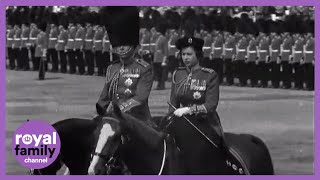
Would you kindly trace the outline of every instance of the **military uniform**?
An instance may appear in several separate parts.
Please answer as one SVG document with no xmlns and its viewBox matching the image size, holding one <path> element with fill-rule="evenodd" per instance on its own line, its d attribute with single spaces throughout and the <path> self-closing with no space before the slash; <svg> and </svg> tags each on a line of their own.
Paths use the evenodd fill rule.
<svg viewBox="0 0 320 180">
<path fill-rule="evenodd" d="M 263 87 L 267 87 L 268 85 L 269 70 L 267 62 L 268 61 L 269 49 L 269 39 L 267 36 L 263 36 L 265 37 L 262 37 L 259 43 L 258 52 L 258 64 L 259 78 L 261 81 L 261 86 Z"/>
<path fill-rule="evenodd" d="M 94 50 L 96 65 L 98 69 L 98 74 L 99 76 L 103 76 L 102 64 L 104 59 L 103 60 L 103 56 L 102 51 L 103 47 L 102 43 L 104 35 L 104 31 L 100 28 L 99 28 L 95 31 L 94 38 Z"/>
<path fill-rule="evenodd" d="M 140 52 L 142 57 L 146 62 L 151 63 L 152 63 L 153 59 L 152 60 L 153 56 L 151 53 L 150 48 L 151 33 L 147 30 L 145 30 L 142 35 L 140 43 L 141 47 Z"/>
<path fill-rule="evenodd" d="M 258 74 L 257 70 L 257 66 L 256 64 L 258 51 L 257 46 L 257 40 L 253 38 L 252 38 L 249 42 L 247 50 L 247 62 L 248 74 L 248 78 L 249 78 L 251 82 L 251 86 L 256 87 L 258 84 L 257 74 Z"/>
<path fill-rule="evenodd" d="M 176 42 L 179 37 L 179 35 L 175 30 L 171 35 L 168 42 L 168 72 L 172 73 L 173 75 L 174 70 L 178 68 L 179 64 L 179 62 L 177 56 L 177 55 L 179 52 L 175 45 Z"/>
<path fill-rule="evenodd" d="M 88 66 L 88 75 L 93 75 L 94 73 L 94 60 L 93 45 L 94 31 L 92 26 L 88 26 L 86 32 L 85 38 L 84 49 L 85 60 Z"/>
<path fill-rule="evenodd" d="M 314 90 L 314 39 L 313 37 L 309 37 L 304 47 L 304 79 L 306 83 L 306 88 L 309 90 Z"/>
<path fill-rule="evenodd" d="M 149 94 L 151 90 L 153 81 L 152 76 L 152 67 L 146 62 L 140 59 L 134 59 L 130 64 L 124 65 L 120 62 L 115 62 L 108 67 L 106 75 L 106 82 L 96 106 L 97 106 L 97 111 L 100 115 L 104 115 L 107 112 L 113 110 L 109 103 L 112 101 L 116 101 L 123 111 L 130 111 L 130 114 L 139 119 L 145 121 L 150 120 L 150 112 L 148 104 L 148 100 Z"/>
<path fill-rule="evenodd" d="M 110 56 L 111 46 L 109 38 L 107 31 L 106 31 L 103 38 L 103 51 L 102 49 L 103 55 L 103 62 L 102 60 L 100 69 L 98 66 L 98 75 L 99 73 L 100 71 L 103 74 L 105 74 L 106 70 L 110 63 L 110 58 L 111 58 Z"/>
<path fill-rule="evenodd" d="M 21 34 L 22 30 L 17 26 L 15 28 L 14 40 L 12 48 L 13 48 L 13 52 L 14 58 L 16 62 L 16 68 L 17 70 L 21 70 L 23 67 L 21 56 Z"/>
<path fill-rule="evenodd" d="M 45 76 L 45 71 L 48 69 L 47 64 L 47 60 L 46 62 L 44 58 L 46 58 L 47 53 L 46 53 L 48 45 L 48 37 L 46 33 L 42 31 L 38 34 L 36 42 L 35 57 L 35 58 L 39 59 L 36 61 L 41 63 L 39 63 L 39 79 L 42 80 L 43 80 Z"/>
<path fill-rule="evenodd" d="M 34 26 L 31 28 L 29 41 L 30 45 L 30 49 L 31 59 L 33 66 L 33 70 L 38 70 L 39 66 L 39 61 L 38 63 L 35 57 L 35 53 L 36 43 L 37 36 L 39 32 L 39 31 L 36 26 Z"/>
<path fill-rule="evenodd" d="M 24 70 L 28 70 L 30 69 L 29 60 L 30 62 L 29 57 L 28 49 L 29 47 L 29 40 L 30 28 L 28 26 L 24 26 L 22 29 L 21 36 L 21 63 L 23 67 Z"/>
<path fill-rule="evenodd" d="M 280 62 L 282 69 L 281 75 L 281 79 L 283 82 L 283 88 L 287 88 L 285 89 L 291 88 L 291 82 L 292 68 L 289 62 L 291 58 L 292 51 L 293 41 L 291 36 L 286 36 L 288 37 L 285 37 L 281 46 L 280 52 L 281 60 L 281 64 Z"/>
<path fill-rule="evenodd" d="M 223 50 L 225 66 L 226 68 L 226 80 L 228 85 L 233 85 L 234 83 L 234 79 L 233 70 L 232 61 L 235 55 L 235 44 L 236 46 L 235 37 L 232 35 L 231 35 L 226 39 Z"/>
<path fill-rule="evenodd" d="M 165 67 L 163 63 L 166 57 L 167 59 L 168 55 L 168 42 L 167 38 L 163 35 L 161 34 L 158 38 L 156 42 L 154 57 L 153 63 L 154 71 L 154 75 L 158 83 L 157 85 L 157 89 L 163 89 L 165 88 L 165 84 L 166 76 L 165 78 L 166 71 Z"/>
<path fill-rule="evenodd" d="M 270 60 L 271 78 L 272 85 L 274 88 L 278 88 L 279 87 L 280 75 L 280 64 L 279 59 L 281 42 L 282 41 L 280 37 L 280 36 L 277 35 L 273 37 L 270 44 L 270 51 L 269 49 L 270 55 Z"/>
<path fill-rule="evenodd" d="M 62 73 L 66 73 L 67 71 L 67 62 L 65 48 L 66 45 L 68 40 L 68 31 L 63 28 L 62 28 L 59 33 L 57 42 L 56 46 L 56 50 L 58 53 L 59 58 L 60 62 L 60 68 Z"/>
<path fill-rule="evenodd" d="M 85 72 L 85 66 L 83 56 L 83 51 L 82 51 L 84 46 L 85 34 L 85 28 L 84 28 L 81 26 L 79 26 L 75 35 L 75 52 L 76 64 L 78 67 L 78 71 L 80 75 L 84 74 Z"/>
<path fill-rule="evenodd" d="M 303 50 L 304 40 L 301 36 L 297 38 L 292 49 L 293 49 L 292 52 L 293 59 L 292 64 L 294 73 L 295 87 L 295 88 L 300 89 L 304 88 L 303 87 L 303 70 L 302 66 L 301 61 L 303 57 Z"/>
<path fill-rule="evenodd" d="M 69 26 L 68 33 L 68 39 L 66 47 L 67 54 L 69 65 L 69 73 L 73 74 L 76 73 L 76 69 L 75 48 L 75 37 L 77 30 L 75 26 Z"/>
<path fill-rule="evenodd" d="M 220 83 L 223 83 L 223 49 L 224 39 L 222 35 L 222 34 L 219 33 L 214 39 L 212 46 L 212 53 L 213 69 L 218 73 L 219 77 Z"/>
<path fill-rule="evenodd" d="M 213 39 L 212 35 L 208 33 L 204 38 L 204 45 L 202 51 L 203 49 L 203 58 L 201 62 L 200 60 L 200 65 L 204 67 L 213 69 L 215 67 L 214 62 L 213 62 L 211 57 L 210 56 L 212 51 L 212 47 Z"/>
<path fill-rule="evenodd" d="M 55 49 L 58 39 L 58 34 L 59 36 L 58 28 L 56 26 L 52 26 L 51 30 L 50 28 L 49 38 L 48 47 L 48 51 L 47 55 L 48 61 L 51 61 L 52 65 L 52 72 L 58 72 L 58 54 L 56 48 Z"/>
<path fill-rule="evenodd" d="M 171 89 L 170 103 L 177 108 L 186 107 L 190 107 L 190 113 L 184 116 L 193 124 L 207 137 L 213 142 L 217 143 L 218 146 L 222 145 L 222 131 L 219 117 L 216 111 L 219 100 L 219 80 L 218 75 L 214 70 L 198 66 L 192 68 L 192 70 L 185 68 L 180 68 L 174 72 Z M 196 164 L 197 167 L 184 173 L 204 174 L 204 167 L 208 159 L 204 159 L 203 152 L 204 151 L 215 147 L 209 143 L 205 143 L 197 144 L 197 149 L 190 150 L 190 145 L 194 146 L 194 144 L 183 143 L 180 139 L 185 139 L 185 134 L 170 132 L 174 135 L 177 145 L 181 151 L 182 159 L 183 164 Z M 194 134 L 195 129 L 183 119 L 177 119 L 173 125 L 173 129 L 186 128 L 185 130 L 187 134 Z M 173 112 L 173 108 L 169 107 L 169 113 Z M 197 136 L 198 132 L 196 132 Z"/>
<path fill-rule="evenodd" d="M 8 54 L 9 64 L 10 69 L 14 69 L 15 67 L 14 56 L 13 52 L 14 53 L 12 46 L 13 46 L 14 40 L 14 36 L 15 32 L 14 28 L 10 28 L 12 29 L 9 29 L 9 31 L 7 35 L 7 39 L 6 43 L 7 49 Z"/>
<path fill-rule="evenodd" d="M 238 44 L 236 46 L 236 53 L 235 60 L 233 61 L 235 72 L 235 73 L 238 77 L 239 78 L 240 86 L 246 86 L 247 84 L 247 68 L 245 63 L 245 59 L 246 59 L 248 43 L 246 37 L 242 36 L 240 40 L 239 38 Z"/>
</svg>

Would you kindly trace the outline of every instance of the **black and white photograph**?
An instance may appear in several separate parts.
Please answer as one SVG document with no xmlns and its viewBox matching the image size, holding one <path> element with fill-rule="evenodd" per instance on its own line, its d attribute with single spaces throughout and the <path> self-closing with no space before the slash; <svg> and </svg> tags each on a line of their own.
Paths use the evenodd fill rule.
<svg viewBox="0 0 320 180">
<path fill-rule="evenodd" d="M 314 35 L 315 7 L 309 6 L 6 6 L 6 15 L 6 175 L 314 175 Z M 52 164 L 42 169 L 28 169 L 18 163 L 11 151 L 12 137 L 18 127 L 28 120 L 41 120 L 51 123 L 58 133 L 61 143 L 60 153 Z"/>
</svg>

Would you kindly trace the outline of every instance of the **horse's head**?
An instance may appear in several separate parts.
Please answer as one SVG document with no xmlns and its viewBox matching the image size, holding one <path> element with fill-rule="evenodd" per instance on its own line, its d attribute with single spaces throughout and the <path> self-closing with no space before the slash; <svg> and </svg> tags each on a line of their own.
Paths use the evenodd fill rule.
<svg viewBox="0 0 320 180">
<path fill-rule="evenodd" d="M 119 121 L 116 119 L 112 117 L 96 117 L 95 119 L 98 123 L 99 124 L 97 129 L 96 130 L 96 139 L 97 139 L 95 148 L 93 153 L 92 154 L 92 160 L 88 169 L 88 174 L 91 175 L 97 175 L 106 174 L 107 170 L 108 170 L 106 165 L 117 149 L 120 142 L 121 141 L 120 136 L 120 128 Z"/>
</svg>

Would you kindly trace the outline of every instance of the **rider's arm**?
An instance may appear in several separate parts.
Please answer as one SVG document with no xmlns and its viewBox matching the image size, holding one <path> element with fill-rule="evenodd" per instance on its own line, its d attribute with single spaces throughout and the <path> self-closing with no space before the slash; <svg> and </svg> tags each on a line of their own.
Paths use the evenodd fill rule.
<svg viewBox="0 0 320 180">
<path fill-rule="evenodd" d="M 110 65 L 109 67 L 108 65 L 106 76 L 106 82 L 102 91 L 99 98 L 98 102 L 96 104 L 96 109 L 98 114 L 102 116 L 105 114 L 109 104 L 111 101 L 111 97 L 109 97 L 109 91 L 111 80 L 112 80 L 111 75 L 111 69 L 112 65 Z"/>
</svg>

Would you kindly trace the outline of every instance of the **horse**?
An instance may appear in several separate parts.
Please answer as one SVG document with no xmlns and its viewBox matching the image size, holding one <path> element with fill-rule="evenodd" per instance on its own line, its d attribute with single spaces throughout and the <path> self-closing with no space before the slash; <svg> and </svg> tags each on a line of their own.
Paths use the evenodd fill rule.
<svg viewBox="0 0 320 180">
<path fill-rule="evenodd" d="M 53 124 L 53 126 L 59 135 L 61 143 L 61 147 L 60 152 L 56 160 L 50 166 L 40 169 L 31 169 L 29 172 L 30 175 L 55 175 L 61 169 L 63 165 L 67 166 L 67 172 L 71 175 L 85 175 L 122 174 L 124 173 L 122 169 L 113 169 L 115 164 L 113 163 L 115 153 L 122 155 L 121 158 L 130 169 L 130 174 L 148 174 L 152 175 L 157 174 L 173 174 L 172 171 L 171 164 L 164 165 L 164 158 L 168 158 L 168 152 L 172 145 L 164 140 L 152 146 L 132 136 L 126 144 L 122 144 L 121 135 L 122 137 L 123 132 L 119 121 L 110 115 L 106 117 L 97 117 L 92 120 L 88 119 L 75 118 L 65 119 Z M 161 117 L 155 117 L 154 120 L 158 122 Z M 144 147 L 143 150 L 135 147 Z"/>
<path fill-rule="evenodd" d="M 117 108 L 115 108 L 115 118 L 101 118 L 97 120 L 75 119 L 69 119 L 53 124 L 60 136 L 62 146 L 60 153 L 56 161 L 46 168 L 38 170 L 34 170 L 35 174 L 55 174 L 61 167 L 63 163 L 69 168 L 70 174 L 88 174 L 92 175 L 113 174 L 112 169 L 114 166 L 114 156 L 121 163 L 125 165 L 131 174 L 149 175 L 180 174 L 200 174 L 223 175 L 252 175 L 269 175 L 274 174 L 273 166 L 271 157 L 267 147 L 261 139 L 252 135 L 244 134 L 224 133 L 224 137 L 227 147 L 222 147 L 217 140 L 217 146 L 213 147 L 211 143 L 189 123 L 174 116 L 169 116 L 170 118 L 157 117 L 152 120 L 159 121 L 165 119 L 170 119 L 169 123 L 165 123 L 165 128 L 162 129 L 164 136 L 159 135 L 158 131 L 149 130 L 151 128 L 144 127 L 144 123 L 127 113 L 123 113 Z M 184 162 L 184 157 L 194 157 L 189 153 L 197 153 L 203 156 L 194 156 L 203 159 L 203 164 L 188 164 Z M 121 171 L 115 174 L 124 174 Z M 196 124 L 196 121 L 191 121 Z"/>
</svg>

